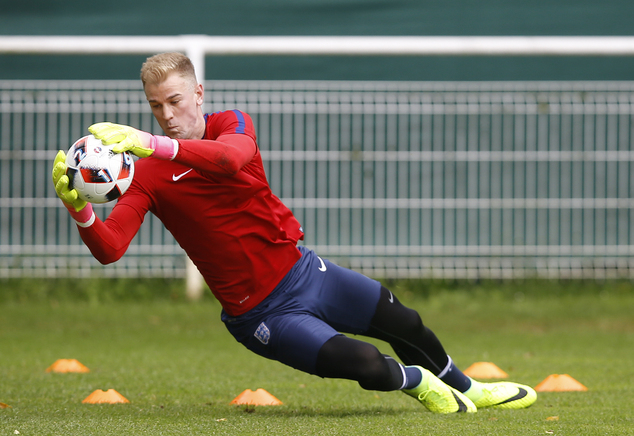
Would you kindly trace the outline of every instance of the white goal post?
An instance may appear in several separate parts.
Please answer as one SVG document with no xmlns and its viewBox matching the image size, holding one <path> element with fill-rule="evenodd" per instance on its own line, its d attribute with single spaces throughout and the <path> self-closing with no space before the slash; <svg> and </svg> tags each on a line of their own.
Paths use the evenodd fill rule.
<svg viewBox="0 0 634 436">
<path fill-rule="evenodd" d="M 0 36 L 0 54 L 151 54 L 168 51 L 179 51 L 185 53 L 194 63 L 200 81 L 204 80 L 205 55 L 331 55 L 354 56 L 437 56 L 441 55 L 456 56 L 634 56 L 634 37 L 630 36 L 230 36 L 180 35 L 176 36 Z"/>
</svg>

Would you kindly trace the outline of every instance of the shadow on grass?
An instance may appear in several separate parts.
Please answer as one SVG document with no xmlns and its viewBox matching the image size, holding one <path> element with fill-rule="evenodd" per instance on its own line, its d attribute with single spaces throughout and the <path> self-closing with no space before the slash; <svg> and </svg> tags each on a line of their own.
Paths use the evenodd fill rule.
<svg viewBox="0 0 634 436">
<path fill-rule="evenodd" d="M 239 406 L 231 406 L 236 410 L 233 412 L 241 412 L 247 414 L 257 414 L 261 416 L 284 417 L 325 417 L 334 418 L 357 417 L 375 417 L 380 415 L 387 416 L 397 416 L 409 413 L 411 411 L 404 408 L 388 407 L 383 406 L 363 407 L 347 406 L 339 408 L 325 408 L 306 406 L 297 407 L 285 406 L 251 406 L 241 405 Z M 424 408 L 422 412 L 427 412 Z"/>
</svg>

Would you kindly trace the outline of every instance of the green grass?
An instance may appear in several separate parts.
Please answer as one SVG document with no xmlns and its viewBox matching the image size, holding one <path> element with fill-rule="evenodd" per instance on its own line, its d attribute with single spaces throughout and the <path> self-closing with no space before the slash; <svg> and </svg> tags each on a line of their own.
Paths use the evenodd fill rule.
<svg viewBox="0 0 634 436">
<path fill-rule="evenodd" d="M 319 379 L 253 355 L 233 340 L 219 320 L 220 305 L 211 301 L 191 305 L 165 291 L 162 298 L 119 301 L 115 298 L 34 298 L 33 293 L 27 298 L 5 298 L 0 305 L 0 401 L 12 407 L 0 410 L 0 435 L 95 435 L 179 435 L 183 434 L 256 435 L 548 435 L 627 435 L 634 429 L 634 315 L 634 285 L 622 283 L 608 285 L 498 284 L 435 284 L 396 282 L 389 285 L 406 304 L 419 310 L 425 323 L 436 332 L 457 364 L 464 368 L 476 361 L 492 361 L 509 373 L 509 379 L 535 386 L 550 374 L 569 374 L 589 388 L 588 392 L 541 393 L 534 407 L 517 411 L 482 410 L 473 415 L 433 415 L 404 394 L 363 391 L 352 381 Z M 264 388 L 285 403 L 281 406 L 248 408 L 228 403 L 246 389 Z M 114 388 L 132 402 L 118 405 L 92 405 L 80 403 L 92 390 Z M 76 358 L 92 370 L 86 374 L 52 374 L 44 370 L 59 358 Z M 375 342 L 385 353 L 391 350 L 383 344 Z"/>
</svg>

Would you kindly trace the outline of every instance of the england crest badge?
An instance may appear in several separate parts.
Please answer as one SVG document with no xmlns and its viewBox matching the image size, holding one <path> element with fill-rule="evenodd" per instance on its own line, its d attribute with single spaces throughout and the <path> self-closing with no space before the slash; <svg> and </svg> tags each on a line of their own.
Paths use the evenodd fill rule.
<svg viewBox="0 0 634 436">
<path fill-rule="evenodd" d="M 268 344 L 270 337 L 270 331 L 268 327 L 266 326 L 264 322 L 262 322 L 258 327 L 254 334 L 255 337 L 261 342 L 266 345 Z"/>
</svg>

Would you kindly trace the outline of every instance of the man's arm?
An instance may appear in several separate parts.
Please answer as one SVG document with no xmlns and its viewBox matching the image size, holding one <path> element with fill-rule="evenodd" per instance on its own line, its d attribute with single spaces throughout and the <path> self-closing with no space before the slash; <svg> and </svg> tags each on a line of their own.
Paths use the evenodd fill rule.
<svg viewBox="0 0 634 436">
<path fill-rule="evenodd" d="M 254 140 L 249 136 L 242 134 L 226 134 L 218 137 L 217 140 L 189 140 L 179 139 L 179 149 L 174 161 L 199 170 L 214 173 L 220 173 L 228 175 L 234 175 L 247 164 L 252 160 L 256 152 L 256 145 Z"/>
<path fill-rule="evenodd" d="M 130 207 L 115 207 L 104 224 L 95 214 L 91 204 L 79 199 L 75 189 L 70 189 L 68 176 L 66 174 L 65 153 L 60 150 L 55 158 L 53 165 L 52 180 L 56 193 L 75 221 L 82 239 L 96 259 L 103 264 L 111 263 L 119 259 L 124 254 L 132 239 L 140 227 L 143 217 Z"/>
<path fill-rule="evenodd" d="M 256 144 L 253 138 L 244 134 L 222 134 L 216 140 L 194 139 L 172 139 L 166 136 L 153 135 L 128 126 L 110 123 L 98 123 L 89 127 L 89 131 L 106 145 L 116 144 L 112 151 L 118 152 L 129 151 L 142 158 L 150 156 L 161 159 L 174 161 L 202 171 L 231 175 L 236 174 L 242 167 L 250 162 L 256 153 Z"/>
<path fill-rule="evenodd" d="M 93 255 L 101 264 L 107 264 L 112 263 L 120 259 L 125 253 L 130 243 L 142 224 L 142 219 L 131 207 L 116 205 L 105 222 L 96 217 L 92 225 L 85 227 L 78 226 L 79 233 L 82 239 Z"/>
</svg>

